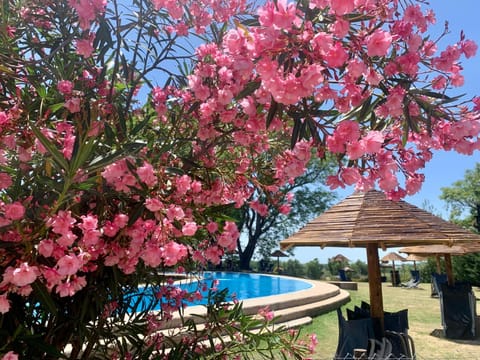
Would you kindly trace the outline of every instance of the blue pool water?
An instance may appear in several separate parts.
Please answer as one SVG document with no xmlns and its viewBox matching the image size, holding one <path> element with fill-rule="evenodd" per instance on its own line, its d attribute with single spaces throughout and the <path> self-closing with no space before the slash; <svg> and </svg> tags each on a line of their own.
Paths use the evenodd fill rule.
<svg viewBox="0 0 480 360">
<path fill-rule="evenodd" d="M 206 296 L 208 292 L 208 288 L 212 287 L 214 280 L 218 281 L 217 290 L 228 289 L 228 294 L 238 300 L 245 300 L 260 297 L 278 295 L 307 289 L 313 286 L 309 283 L 303 280 L 271 275 L 247 273 L 225 272 L 204 272 L 202 282 L 206 284 L 207 291 L 202 291 L 203 299 L 192 302 L 186 302 L 187 305 L 197 305 L 206 304 L 207 301 Z M 188 283 L 182 283 L 179 287 L 190 292 L 195 291 L 199 289 L 199 283 L 196 281 Z M 131 303 L 137 298 L 133 297 Z M 232 300 L 230 296 L 227 300 Z"/>
</svg>

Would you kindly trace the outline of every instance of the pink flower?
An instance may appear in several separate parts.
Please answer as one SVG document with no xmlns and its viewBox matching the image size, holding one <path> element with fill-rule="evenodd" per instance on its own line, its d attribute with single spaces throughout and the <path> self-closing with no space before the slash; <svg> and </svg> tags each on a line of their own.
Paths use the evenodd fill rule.
<svg viewBox="0 0 480 360">
<path fill-rule="evenodd" d="M 177 193 L 178 195 L 182 195 L 186 194 L 189 189 L 190 191 L 191 182 L 191 178 L 187 175 L 182 175 L 182 176 L 175 179 L 175 183 L 177 188 Z"/>
<path fill-rule="evenodd" d="M 32 283 L 36 280 L 39 275 L 38 267 L 34 266 L 30 266 L 26 261 L 18 267 L 13 270 L 12 275 L 11 283 L 15 285 L 20 287 L 28 285 Z"/>
<path fill-rule="evenodd" d="M 38 246 L 38 250 L 39 254 L 45 257 L 49 257 L 52 255 L 54 248 L 54 243 L 53 241 L 48 239 L 43 239 L 45 240 L 41 240 Z"/>
<path fill-rule="evenodd" d="M 19 358 L 17 354 L 12 351 L 10 351 L 6 353 L 1 359 L 2 360 L 18 360 Z"/>
<path fill-rule="evenodd" d="M 62 80 L 57 84 L 57 88 L 61 94 L 65 95 L 69 95 L 72 93 L 73 87 L 73 83 L 70 81 L 66 80 Z"/>
<path fill-rule="evenodd" d="M 250 201 L 250 205 L 251 209 L 258 213 L 259 215 L 264 217 L 268 215 L 268 206 L 259 202 L 256 200 L 251 202 Z"/>
<path fill-rule="evenodd" d="M 76 292 L 83 288 L 86 284 L 86 281 L 84 277 L 74 277 L 72 278 L 71 278 L 67 281 L 63 283 L 58 284 L 56 288 L 56 291 L 59 295 L 61 297 L 73 296 Z"/>
<path fill-rule="evenodd" d="M 13 182 L 9 174 L 8 173 L 0 172 L 0 189 L 5 189 L 11 186 Z"/>
<path fill-rule="evenodd" d="M 94 49 L 93 46 L 93 41 L 94 37 L 90 36 L 86 39 L 80 39 L 76 41 L 76 45 L 77 51 L 76 49 L 77 54 L 82 56 L 86 58 L 89 58 L 92 54 Z"/>
<path fill-rule="evenodd" d="M 478 48 L 477 44 L 474 41 L 470 40 L 465 40 L 461 42 L 461 49 L 467 59 L 468 58 L 475 56 L 476 53 Z"/>
<path fill-rule="evenodd" d="M 167 213 L 167 215 L 168 219 L 172 221 L 175 220 L 180 220 L 184 218 L 185 216 L 185 214 L 181 207 L 177 206 L 174 206 L 173 204 L 168 208 Z"/>
<path fill-rule="evenodd" d="M 145 207 L 149 210 L 153 212 L 156 212 L 161 210 L 165 207 L 161 200 L 157 198 L 147 198 L 145 201 Z"/>
<path fill-rule="evenodd" d="M 326 180 L 326 184 L 330 189 L 334 190 L 340 187 L 341 188 L 345 188 L 345 187 L 344 183 L 340 180 L 338 176 L 331 175 L 329 176 L 328 176 Z"/>
<path fill-rule="evenodd" d="M 6 294 L 2 294 L 1 296 L 0 294 L 0 313 L 2 313 L 3 314 L 8 312 L 10 308 L 10 303 L 8 299 Z"/>
<path fill-rule="evenodd" d="M 58 245 L 67 247 L 73 245 L 74 241 L 77 239 L 77 234 L 76 236 L 73 232 L 69 230 L 64 233 L 58 238 L 57 237 L 56 241 Z"/>
<path fill-rule="evenodd" d="M 274 312 L 270 310 L 270 309 L 267 305 L 266 307 L 260 308 L 258 311 L 258 315 L 259 315 L 265 319 L 266 321 L 270 321 L 273 320 L 274 316 Z"/>
<path fill-rule="evenodd" d="M 140 256 L 146 265 L 152 267 L 156 267 L 160 265 L 162 258 L 162 249 L 159 247 L 153 244 L 148 244 L 145 249 L 141 254 Z"/>
<path fill-rule="evenodd" d="M 71 212 L 69 211 L 60 210 L 57 215 L 55 215 L 50 219 L 47 222 L 48 226 L 51 226 L 53 231 L 57 234 L 62 234 L 69 231 L 71 228 L 76 222 L 76 220 L 71 216 Z"/>
<path fill-rule="evenodd" d="M 387 192 L 387 191 L 391 191 L 395 189 L 398 185 L 398 180 L 394 173 L 390 171 L 389 171 L 385 173 L 384 173 L 382 177 L 378 182 L 380 189 Z"/>
<path fill-rule="evenodd" d="M 376 29 L 371 35 L 367 37 L 366 42 L 367 40 L 367 54 L 372 57 L 375 56 L 385 56 L 387 53 L 390 46 L 392 42 L 392 38 L 391 34 L 387 32 L 380 29 Z"/>
<path fill-rule="evenodd" d="M 176 243 L 178 242 L 171 241 L 166 244 L 163 249 L 164 250 L 163 254 L 164 264 L 167 266 L 173 266 L 177 264 L 177 263 L 187 256 L 187 248 L 182 244 Z"/>
<path fill-rule="evenodd" d="M 348 143 L 346 149 L 346 153 L 348 156 L 350 160 L 355 160 L 361 157 L 365 154 L 365 148 L 363 143 L 358 141 Z"/>
<path fill-rule="evenodd" d="M 296 7 L 295 3 L 289 3 L 285 0 L 280 0 L 275 3 L 268 1 L 265 6 L 259 8 L 258 12 L 260 24 L 263 26 L 270 27 L 272 26 L 277 29 L 287 29 L 291 28 L 296 21 Z"/>
<path fill-rule="evenodd" d="M 66 255 L 59 259 L 57 263 L 58 273 L 61 275 L 65 276 L 72 275 L 76 274 L 81 267 L 82 266 L 82 262 L 76 255 L 72 254 L 73 255 Z"/>
<path fill-rule="evenodd" d="M 344 65 L 348 58 L 348 54 L 347 52 L 340 42 L 336 42 L 335 45 L 331 47 L 325 56 L 325 58 L 327 62 L 330 67 L 340 67 Z"/>
<path fill-rule="evenodd" d="M 158 181 L 156 176 L 152 165 L 145 161 L 143 165 L 137 169 L 137 174 L 142 182 L 146 184 L 147 186 L 152 187 L 156 185 Z"/>
<path fill-rule="evenodd" d="M 73 97 L 65 102 L 64 107 L 68 109 L 71 113 L 75 113 L 80 112 L 81 109 L 80 104 L 81 106 L 81 98 L 77 97 Z"/>
<path fill-rule="evenodd" d="M 380 131 L 372 130 L 367 133 L 361 140 L 363 144 L 365 151 L 365 153 L 372 154 L 379 152 L 382 146 L 384 141 L 384 137 L 382 133 Z"/>
<path fill-rule="evenodd" d="M 19 202 L 13 202 L 15 203 L 5 205 L 5 217 L 10 220 L 19 220 L 23 217 L 25 213 L 25 209 L 23 205 Z"/>
<path fill-rule="evenodd" d="M 206 227 L 206 229 L 207 229 L 209 233 L 213 233 L 217 231 L 218 229 L 218 224 L 215 222 L 209 222 Z"/>
<path fill-rule="evenodd" d="M 194 222 L 187 222 L 183 225 L 182 230 L 182 234 L 185 236 L 194 236 L 198 228 L 197 224 Z"/>
<path fill-rule="evenodd" d="M 98 219 L 96 215 L 92 215 L 90 214 L 88 215 L 82 215 L 81 217 L 82 223 L 78 225 L 80 229 L 81 228 L 84 231 L 96 230 L 98 225 Z"/>
<path fill-rule="evenodd" d="M 337 15 L 344 15 L 348 13 L 351 13 L 355 8 L 355 1 L 353 0 L 331 0 L 330 2 L 329 0 L 330 7 L 333 13 Z"/>
<path fill-rule="evenodd" d="M 348 185 L 352 185 L 360 181 L 361 177 L 361 176 L 358 169 L 356 168 L 346 167 L 341 170 L 340 176 L 344 183 Z"/>
</svg>

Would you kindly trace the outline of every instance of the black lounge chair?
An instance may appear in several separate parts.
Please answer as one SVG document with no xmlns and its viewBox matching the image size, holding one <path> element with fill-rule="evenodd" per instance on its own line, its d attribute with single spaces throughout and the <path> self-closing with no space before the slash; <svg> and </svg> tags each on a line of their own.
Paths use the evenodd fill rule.
<svg viewBox="0 0 480 360">
<path fill-rule="evenodd" d="M 445 283 L 441 284 L 440 303 L 442 319 L 442 323 L 445 337 L 451 339 L 474 339 L 476 335 L 475 323 L 476 319 L 476 299 L 470 284 L 458 283 L 452 286 Z"/>
<path fill-rule="evenodd" d="M 418 270 L 411 270 L 411 279 L 405 283 L 403 283 L 400 285 L 401 287 L 412 288 L 416 288 L 420 282 L 420 274 Z"/>
<path fill-rule="evenodd" d="M 347 275 L 346 271 L 343 269 L 339 269 L 338 272 L 340 280 L 341 281 L 350 281 L 350 280 Z"/>
<path fill-rule="evenodd" d="M 447 283 L 447 275 L 445 274 L 432 273 L 431 282 L 431 297 L 438 297 L 440 296 L 441 288 L 441 284 Z"/>
<path fill-rule="evenodd" d="M 354 349 L 368 349 L 369 339 L 375 338 L 373 327 L 373 323 L 371 318 L 366 318 L 351 320 L 346 320 L 343 315 L 341 309 L 337 309 L 338 320 L 339 324 L 339 339 L 335 356 L 335 359 L 353 359 L 354 355 Z"/>
</svg>

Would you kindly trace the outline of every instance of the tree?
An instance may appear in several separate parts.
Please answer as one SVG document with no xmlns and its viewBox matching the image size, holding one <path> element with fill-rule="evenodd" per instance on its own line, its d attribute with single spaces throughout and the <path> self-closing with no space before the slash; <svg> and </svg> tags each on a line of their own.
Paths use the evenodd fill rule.
<svg viewBox="0 0 480 360">
<path fill-rule="evenodd" d="M 440 199 L 444 200 L 451 211 L 450 214 L 450 219 L 470 229 L 480 233 L 480 163 L 477 163 L 474 169 L 466 171 L 465 175 L 463 180 L 459 180 L 455 182 L 449 187 L 445 187 L 441 189 L 442 193 Z"/>
<path fill-rule="evenodd" d="M 474 55 L 478 47 L 462 34 L 453 45 L 438 50 L 439 39 L 449 33 L 429 34 L 427 29 L 434 21 L 433 12 L 423 9 L 423 1 L 319 0 L 267 1 L 254 10 L 244 1 L 166 0 L 3 0 L 0 12 L 0 351 L 9 358 L 84 358 L 99 357 L 136 358 L 172 356 L 226 357 L 260 350 L 251 344 L 268 348 L 258 356 L 269 358 L 274 347 L 293 357 L 307 356 L 309 345 L 298 343 L 297 333 L 271 329 L 267 312 L 259 335 L 244 327 L 239 335 L 237 325 L 259 323 L 243 317 L 239 305 L 227 304 L 212 291 L 204 331 L 196 331 L 194 324 L 177 329 L 176 336 L 164 338 L 158 331 L 183 309 L 184 301 L 196 295 L 181 291 L 166 274 L 199 272 L 236 249 L 239 232 L 231 211 L 242 208 L 252 195 L 268 203 L 252 202 L 248 205 L 262 216 L 270 201 L 282 208 L 276 193 L 301 175 L 312 157 L 334 156 L 338 170 L 326 180 L 331 189 L 351 184 L 364 191 L 377 184 L 390 198 L 398 199 L 418 191 L 424 178 L 420 171 L 432 155 L 431 148 L 454 150 L 471 155 L 478 146 L 480 98 L 467 100 L 449 96 L 450 90 L 463 82 L 461 61 Z M 132 297 L 149 295 L 162 309 L 154 314 L 137 302 L 131 307 Z M 230 341 L 217 342 L 220 333 L 211 329 L 229 331 Z M 144 295 L 137 293 L 141 284 L 148 286 Z M 172 63 L 182 69 L 173 74 Z"/>
<path fill-rule="evenodd" d="M 283 186 L 276 194 L 276 202 L 267 202 L 262 196 L 255 192 L 249 200 L 250 205 L 245 205 L 241 210 L 239 225 L 239 229 L 245 236 L 246 241 L 240 237 L 237 244 L 237 250 L 240 260 L 240 269 L 245 270 L 250 269 L 250 263 L 257 250 L 261 258 L 268 259 L 273 250 L 277 246 L 279 241 L 289 236 L 314 217 L 327 209 L 336 196 L 324 186 L 325 180 L 332 170 L 332 162 L 314 159 L 309 164 L 304 174 L 298 177 L 294 181 Z M 261 210 L 251 206 L 252 203 L 261 204 L 269 204 Z M 280 207 L 279 203 L 284 203 Z"/>
<path fill-rule="evenodd" d="M 324 274 L 325 266 L 324 264 L 320 264 L 317 258 L 315 258 L 305 264 L 305 274 L 307 278 L 314 279 L 318 280 L 321 279 Z"/>
<path fill-rule="evenodd" d="M 474 232 L 480 233 L 480 163 L 477 163 L 474 169 L 467 170 L 463 179 L 455 182 L 449 187 L 442 188 L 440 198 L 445 201 L 450 209 L 450 220 Z M 480 254 L 473 253 L 461 256 L 454 257 L 452 261 L 456 276 L 459 281 L 465 281 L 476 285 L 479 284 L 478 275 L 480 268 Z"/>
</svg>

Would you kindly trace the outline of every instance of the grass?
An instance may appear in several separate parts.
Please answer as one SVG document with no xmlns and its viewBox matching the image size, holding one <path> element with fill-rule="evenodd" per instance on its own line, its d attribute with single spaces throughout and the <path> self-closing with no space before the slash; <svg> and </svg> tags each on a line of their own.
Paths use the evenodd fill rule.
<svg viewBox="0 0 480 360">
<path fill-rule="evenodd" d="M 441 319 L 439 299 L 430 297 L 431 291 L 430 284 L 421 284 L 415 289 L 396 287 L 383 283 L 383 301 L 385 311 L 397 311 L 408 308 L 409 317 L 409 334 L 413 337 L 416 349 L 417 359 L 443 359 L 447 360 L 480 359 L 480 330 L 477 326 L 477 340 L 455 340 L 443 338 L 443 330 Z M 312 358 L 317 360 L 324 359 L 332 359 L 335 353 L 338 339 L 338 324 L 336 311 L 315 317 L 312 324 L 302 328 L 302 334 L 317 334 L 319 342 L 316 352 Z M 361 300 L 369 302 L 368 283 L 358 283 L 358 291 L 350 291 L 351 301 L 341 309 L 346 317 L 345 307 L 353 309 L 354 305 L 360 305 Z M 477 303 L 477 315 L 480 309 Z"/>
</svg>

